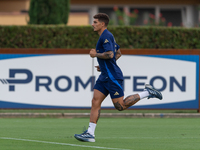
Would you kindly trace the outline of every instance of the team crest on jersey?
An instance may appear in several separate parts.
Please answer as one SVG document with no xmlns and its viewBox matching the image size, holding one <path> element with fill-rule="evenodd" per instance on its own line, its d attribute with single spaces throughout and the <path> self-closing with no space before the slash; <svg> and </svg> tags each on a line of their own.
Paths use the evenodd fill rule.
<svg viewBox="0 0 200 150">
<path fill-rule="evenodd" d="M 104 43 L 108 43 L 109 42 L 106 38 L 104 42 Z"/>
</svg>

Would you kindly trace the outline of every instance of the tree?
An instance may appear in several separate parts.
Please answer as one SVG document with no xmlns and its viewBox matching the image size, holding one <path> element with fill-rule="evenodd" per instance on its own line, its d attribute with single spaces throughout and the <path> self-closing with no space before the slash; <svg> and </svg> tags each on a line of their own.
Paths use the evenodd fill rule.
<svg viewBox="0 0 200 150">
<path fill-rule="evenodd" d="M 30 20 L 29 20 L 28 24 L 67 24 L 68 20 L 69 13 L 70 7 L 70 0 L 31 0 L 30 4 L 29 15 Z"/>
</svg>

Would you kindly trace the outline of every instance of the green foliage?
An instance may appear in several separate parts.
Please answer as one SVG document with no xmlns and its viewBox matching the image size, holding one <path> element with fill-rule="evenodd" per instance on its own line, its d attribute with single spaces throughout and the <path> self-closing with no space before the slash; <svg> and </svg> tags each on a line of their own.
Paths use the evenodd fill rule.
<svg viewBox="0 0 200 150">
<path fill-rule="evenodd" d="M 57 25 L 55 26 L 30 25 L 28 26 L 0 26 L 0 48 L 95 48 L 96 44 L 98 40 L 99 36 L 96 32 L 94 32 L 91 26 L 78 27 Z M 109 26 L 108 30 L 112 32 L 117 42 L 121 48 L 127 48 L 136 49 L 140 48 L 155 49 L 200 49 L 200 28 L 195 28 L 187 29 L 189 28 L 155 27 L 141 27 L 127 26 L 119 27 Z"/>
<path fill-rule="evenodd" d="M 144 25 L 147 26 L 166 26 L 166 20 L 164 17 L 163 18 L 161 12 L 159 15 L 158 22 L 156 22 L 155 16 L 153 14 L 149 14 L 149 20 L 144 20 Z M 172 25 L 172 24 L 170 21 L 167 25 L 169 27 L 173 26 Z"/>
<path fill-rule="evenodd" d="M 128 9 L 124 9 L 122 12 L 120 9 L 119 10 L 117 6 L 116 6 L 113 8 L 116 14 L 118 22 L 116 23 L 111 24 L 113 25 L 115 24 L 120 25 L 124 25 L 128 24 L 131 25 L 135 25 L 136 20 L 138 17 L 138 11 L 136 8 L 133 12 L 129 12 Z"/>
<path fill-rule="evenodd" d="M 32 24 L 67 24 L 68 20 L 69 13 L 70 7 L 69 9 L 70 1 L 71 0 L 31 0 L 30 4 L 29 15 L 30 21 L 27 23 Z"/>
</svg>

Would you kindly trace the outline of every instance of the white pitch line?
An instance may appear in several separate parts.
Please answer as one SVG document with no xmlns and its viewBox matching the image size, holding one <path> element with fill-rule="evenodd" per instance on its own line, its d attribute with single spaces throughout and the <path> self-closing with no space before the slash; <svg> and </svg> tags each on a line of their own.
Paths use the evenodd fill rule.
<svg viewBox="0 0 200 150">
<path fill-rule="evenodd" d="M 120 139 L 199 139 L 200 137 L 98 137 L 98 139 L 117 139 L 115 138 Z"/>
<path fill-rule="evenodd" d="M 80 145 L 75 144 L 63 143 L 54 142 L 42 141 L 37 140 L 23 139 L 14 138 L 4 137 L 0 137 L 0 139 L 11 140 L 23 141 L 30 142 L 35 142 L 47 144 L 51 144 L 62 145 L 70 146 L 81 147 L 96 148 L 97 149 L 105 149 L 120 150 L 130 150 L 128 149 L 124 149 L 114 148 L 104 147 L 94 146 Z"/>
</svg>

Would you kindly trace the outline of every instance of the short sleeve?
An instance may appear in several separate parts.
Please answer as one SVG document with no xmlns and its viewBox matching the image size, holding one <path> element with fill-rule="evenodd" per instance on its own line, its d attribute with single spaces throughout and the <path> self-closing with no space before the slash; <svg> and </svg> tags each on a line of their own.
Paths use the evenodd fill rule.
<svg viewBox="0 0 200 150">
<path fill-rule="evenodd" d="M 103 47 L 106 53 L 106 51 L 114 51 L 113 48 L 113 41 L 111 37 L 104 37 L 103 40 Z"/>
<path fill-rule="evenodd" d="M 117 51 L 120 47 L 116 42 L 115 44 L 115 48 Z"/>
</svg>

